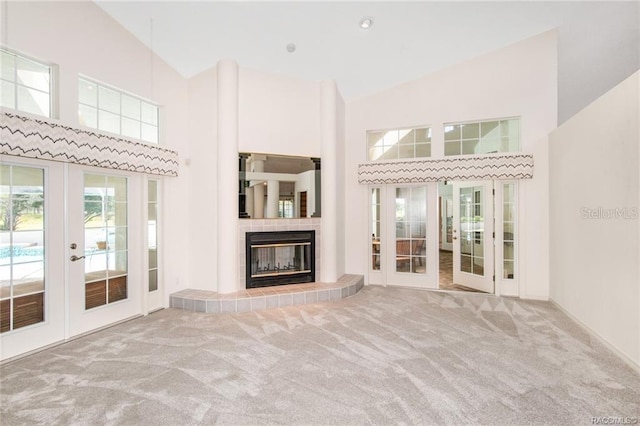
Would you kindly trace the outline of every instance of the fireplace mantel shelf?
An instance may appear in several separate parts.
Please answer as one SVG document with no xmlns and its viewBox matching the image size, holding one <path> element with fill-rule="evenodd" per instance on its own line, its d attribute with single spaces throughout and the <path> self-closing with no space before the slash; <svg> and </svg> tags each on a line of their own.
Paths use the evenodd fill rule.
<svg viewBox="0 0 640 426">
<path fill-rule="evenodd" d="M 170 295 L 170 307 L 184 310 L 207 313 L 222 313 L 245 312 L 296 305 L 300 305 L 339 300 L 356 294 L 364 285 L 364 279 L 362 275 L 344 275 L 335 283 L 316 283 L 294 284 L 250 289 L 230 294 L 220 294 L 215 292 L 193 289 L 185 289 Z"/>
</svg>

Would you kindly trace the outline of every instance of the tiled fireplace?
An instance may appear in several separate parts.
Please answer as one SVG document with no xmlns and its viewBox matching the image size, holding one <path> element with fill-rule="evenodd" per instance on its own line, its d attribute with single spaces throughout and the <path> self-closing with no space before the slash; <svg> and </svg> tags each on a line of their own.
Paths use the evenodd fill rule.
<svg viewBox="0 0 640 426">
<path fill-rule="evenodd" d="M 290 231 L 258 232 L 249 232 L 245 233 L 246 243 L 246 289 L 292 284 L 315 282 L 315 231 L 311 230 Z"/>
<path fill-rule="evenodd" d="M 245 289 L 252 288 L 252 284 L 248 282 L 247 277 L 251 270 L 247 271 L 247 254 L 246 250 L 247 244 L 247 234 L 264 233 L 282 233 L 291 235 L 299 233 L 291 231 L 313 231 L 315 240 L 314 249 L 312 253 L 315 273 L 311 281 L 296 281 L 299 282 L 321 282 L 320 274 L 321 256 L 321 218 L 309 218 L 305 219 L 240 219 L 238 230 L 239 248 L 238 265 L 239 289 Z M 275 265 L 271 265 L 269 260 L 264 260 L 259 266 L 263 271 L 265 276 L 269 274 L 268 269 L 277 269 L 281 278 L 287 274 L 283 267 L 291 268 L 295 262 L 279 260 L 280 265 L 278 269 L 278 260 L 275 260 Z M 279 285 L 275 283 L 269 283 L 268 286 Z M 255 287 L 262 287 L 263 285 L 253 286 Z M 308 270 L 307 267 L 302 270 Z"/>
</svg>

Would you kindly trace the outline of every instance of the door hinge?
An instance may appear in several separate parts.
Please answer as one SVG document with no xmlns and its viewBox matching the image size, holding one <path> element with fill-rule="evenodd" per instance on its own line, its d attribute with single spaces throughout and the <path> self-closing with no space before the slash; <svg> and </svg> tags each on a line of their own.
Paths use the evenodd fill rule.
<svg viewBox="0 0 640 426">
<path fill-rule="evenodd" d="M 495 188 L 493 188 L 492 191 L 492 195 L 495 195 Z"/>
<path fill-rule="evenodd" d="M 493 275 L 493 281 L 495 284 L 495 275 Z"/>
<path fill-rule="evenodd" d="M 493 233 L 493 237 L 495 240 L 495 230 Z"/>
</svg>

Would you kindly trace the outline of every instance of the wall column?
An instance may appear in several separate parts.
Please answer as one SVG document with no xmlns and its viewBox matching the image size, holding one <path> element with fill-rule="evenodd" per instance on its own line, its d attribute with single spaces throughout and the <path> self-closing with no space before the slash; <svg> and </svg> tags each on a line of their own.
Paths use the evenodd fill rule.
<svg viewBox="0 0 640 426">
<path fill-rule="evenodd" d="M 239 213 L 238 202 L 238 190 L 235 184 L 221 184 L 225 182 L 238 182 L 238 135 L 239 71 L 238 64 L 231 60 L 220 60 L 217 65 L 217 120 L 218 124 L 217 135 L 217 166 L 219 187 L 215 189 L 217 196 L 217 215 L 218 219 L 217 228 L 218 232 L 217 287 L 219 293 L 231 293 L 237 291 L 238 279 L 238 217 Z"/>
<path fill-rule="evenodd" d="M 267 183 L 267 218 L 278 218 L 279 202 L 280 191 L 279 187 L 280 183 L 276 180 L 269 180 Z"/>
<path fill-rule="evenodd" d="M 337 86 L 335 81 L 322 81 L 320 87 L 320 137 L 322 149 L 321 154 L 322 165 L 321 186 L 322 223 L 321 230 L 321 258 L 320 279 L 324 282 L 334 282 L 338 280 L 337 273 L 337 194 L 337 145 L 338 141 L 337 134 Z"/>
</svg>

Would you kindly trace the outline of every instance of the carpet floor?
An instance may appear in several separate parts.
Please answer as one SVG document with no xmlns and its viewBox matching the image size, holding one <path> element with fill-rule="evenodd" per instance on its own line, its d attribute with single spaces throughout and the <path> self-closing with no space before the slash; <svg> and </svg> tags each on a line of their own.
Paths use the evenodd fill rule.
<svg viewBox="0 0 640 426">
<path fill-rule="evenodd" d="M 0 366 L 0 424 L 157 425 L 220 424 L 239 425 L 288 424 L 302 425 L 481 424 L 492 425 L 537 424 L 593 424 L 592 418 L 613 417 L 637 419 L 640 414 L 640 376 L 550 303 L 502 298 L 483 294 L 438 292 L 368 286 L 355 296 L 339 301 L 236 314 L 213 315 L 166 309 Z"/>
</svg>

